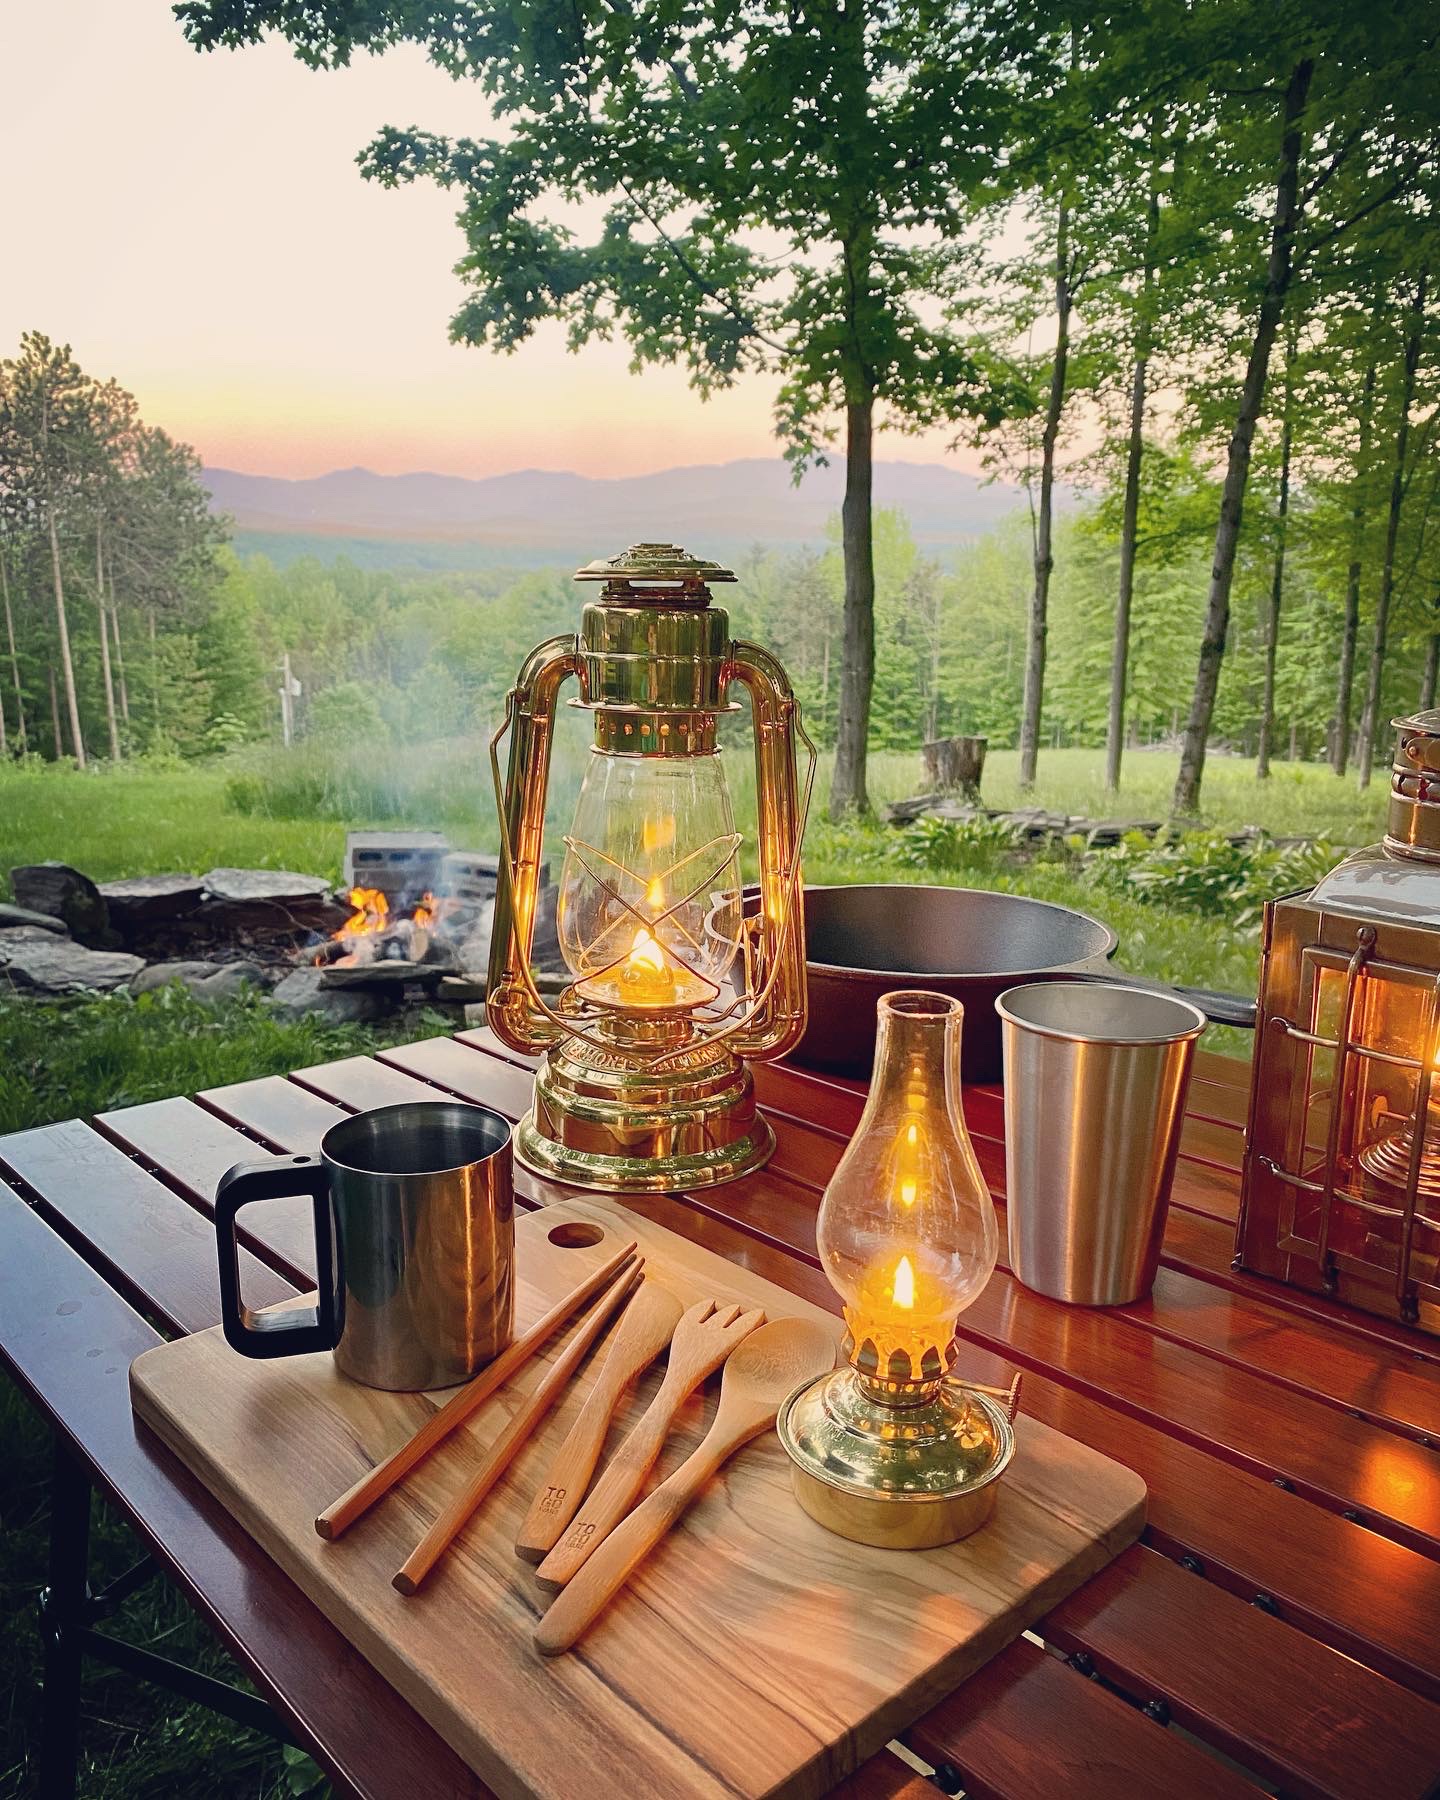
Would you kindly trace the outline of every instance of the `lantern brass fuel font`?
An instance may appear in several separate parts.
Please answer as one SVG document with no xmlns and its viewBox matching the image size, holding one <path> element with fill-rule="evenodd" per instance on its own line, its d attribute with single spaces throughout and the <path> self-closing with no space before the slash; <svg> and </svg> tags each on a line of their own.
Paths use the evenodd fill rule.
<svg viewBox="0 0 1440 1800">
<path fill-rule="evenodd" d="M 605 584 L 583 611 L 579 633 L 549 639 L 526 658 L 491 749 L 503 840 L 489 975 L 488 1018 L 497 1036 L 514 1050 L 547 1052 L 537 1075 L 533 1108 L 516 1129 L 515 1153 L 529 1168 L 579 1185 L 613 1191 L 685 1189 L 733 1180 L 764 1164 L 774 1137 L 758 1110 L 744 1058 L 779 1058 L 798 1042 L 805 1024 L 805 974 L 799 852 L 815 761 L 786 673 L 767 651 L 729 639 L 727 614 L 711 602 L 710 585 L 736 579 L 730 571 L 665 544 L 643 544 L 578 570 L 576 580 Z M 579 691 L 571 703 L 594 714 L 594 739 L 566 846 L 556 909 L 560 948 L 572 980 L 555 1000 L 542 997 L 530 965 L 550 761 L 559 690 L 572 677 Z M 758 893 L 750 904 L 742 891 L 740 848 L 715 730 L 737 687 L 749 697 L 754 727 Z M 809 752 L 803 799 L 797 773 L 797 741 Z M 499 750 L 509 732 L 508 772 L 501 782 Z"/>
</svg>

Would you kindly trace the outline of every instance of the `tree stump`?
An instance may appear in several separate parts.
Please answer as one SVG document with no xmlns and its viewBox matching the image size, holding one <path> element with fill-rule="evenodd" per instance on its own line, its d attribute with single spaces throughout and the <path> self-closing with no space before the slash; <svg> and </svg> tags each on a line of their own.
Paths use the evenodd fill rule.
<svg viewBox="0 0 1440 1800">
<path fill-rule="evenodd" d="M 975 736 L 956 736 L 923 744 L 924 764 L 928 786 L 938 791 L 961 793 L 973 803 L 980 803 L 980 785 L 988 742 L 987 738 Z"/>
</svg>

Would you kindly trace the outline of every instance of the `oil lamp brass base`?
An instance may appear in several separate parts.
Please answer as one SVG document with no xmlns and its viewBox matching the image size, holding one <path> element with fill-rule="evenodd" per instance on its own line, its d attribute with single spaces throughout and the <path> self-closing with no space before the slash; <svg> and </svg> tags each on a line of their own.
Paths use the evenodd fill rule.
<svg viewBox="0 0 1440 1800">
<path fill-rule="evenodd" d="M 929 1384 L 905 1403 L 878 1398 L 853 1367 L 840 1368 L 792 1395 L 779 1412 L 778 1433 L 791 1461 L 794 1492 L 804 1510 L 826 1528 L 846 1538 L 882 1548 L 923 1550 L 951 1543 L 982 1527 L 992 1512 L 1000 1479 L 1014 1454 L 1015 1438 L 1007 1408 L 987 1395 L 949 1379 Z"/>
<path fill-rule="evenodd" d="M 743 1063 L 722 1047 L 700 1044 L 677 1051 L 660 1070 L 635 1068 L 636 1058 L 574 1040 L 551 1050 L 537 1073 L 533 1108 L 517 1126 L 514 1143 L 517 1159 L 535 1172 L 582 1187 L 609 1192 L 672 1192 L 712 1186 L 742 1178 L 767 1162 L 775 1147 L 772 1130 L 756 1107 L 752 1078 Z"/>
</svg>

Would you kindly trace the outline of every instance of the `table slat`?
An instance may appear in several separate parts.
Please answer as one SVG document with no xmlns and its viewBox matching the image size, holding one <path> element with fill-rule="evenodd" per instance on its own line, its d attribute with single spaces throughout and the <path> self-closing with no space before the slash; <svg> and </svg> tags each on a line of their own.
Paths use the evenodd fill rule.
<svg viewBox="0 0 1440 1800">
<path fill-rule="evenodd" d="M 0 1138 L 0 1168 L 23 1185 L 47 1220 L 73 1242 L 122 1294 L 175 1331 L 191 1331 L 214 1321 L 218 1312 L 218 1268 L 213 1226 L 204 1215 L 133 1162 L 121 1150 L 77 1119 Z M 243 1248 L 240 1255 L 241 1288 L 251 1306 L 261 1308 L 292 1296 L 293 1286 Z"/>
<path fill-rule="evenodd" d="M 1165 1796 L 1167 1800 L 1258 1800 L 1258 1790 L 1243 1778 L 1021 1637 L 903 1735 L 905 1741 L 932 1765 L 949 1763 L 962 1775 L 969 1800 L 1114 1800 L 1130 1796 Z"/>
<path fill-rule="evenodd" d="M 330 1104 L 311 1091 L 282 1077 L 266 1077 L 200 1092 L 195 1099 L 223 1119 L 251 1131 L 281 1151 L 292 1154 L 317 1154 L 324 1133 L 350 1115 L 345 1110 Z"/>
<path fill-rule="evenodd" d="M 1431 1792 L 1440 1763 L 1440 1707 L 1383 1678 L 1138 1545 L 1126 1551 L 1034 1628 L 1051 1645 L 1090 1656 L 1097 1671 L 1143 1705 L 1162 1699 L 1175 1721 L 1280 1786 L 1285 1794 L 1332 1800 L 1369 1792 L 1395 1800 L 1420 1800 Z"/>
<path fill-rule="evenodd" d="M 187 1099 L 167 1099 L 96 1116 L 95 1128 L 135 1156 L 204 1212 L 213 1215 L 214 1198 L 220 1177 L 235 1164 L 267 1159 L 270 1147 L 244 1135 Z M 251 1203 L 238 1217 L 241 1241 L 299 1288 L 313 1284 L 316 1268 L 312 1210 L 309 1200 L 299 1196 Z"/>
</svg>

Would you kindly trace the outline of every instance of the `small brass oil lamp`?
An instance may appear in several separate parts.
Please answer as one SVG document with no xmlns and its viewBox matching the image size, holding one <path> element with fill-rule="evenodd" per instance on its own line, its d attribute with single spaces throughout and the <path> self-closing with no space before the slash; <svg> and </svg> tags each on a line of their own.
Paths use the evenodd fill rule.
<svg viewBox="0 0 1440 1800">
<path fill-rule="evenodd" d="M 779 1435 L 792 1459 L 795 1493 L 807 1513 L 845 1537 L 889 1548 L 929 1548 L 954 1541 L 983 1525 L 992 1510 L 998 1481 L 1013 1456 L 1018 1381 L 1006 1396 L 954 1380 L 956 1317 L 979 1295 L 995 1267 L 999 1248 L 996 1215 L 961 1112 L 960 1063 L 961 1004 L 941 994 L 895 992 L 880 1000 L 875 1072 L 863 1116 L 823 1196 L 816 1238 L 825 1272 L 843 1301 L 848 1363 L 792 1396 L 780 1412 Z"/>
<path fill-rule="evenodd" d="M 760 1166 L 773 1151 L 773 1133 L 757 1109 L 745 1059 L 781 1057 L 798 1042 L 805 1024 L 805 974 L 799 853 L 815 758 L 785 671 L 764 649 L 730 639 L 726 612 L 711 603 L 711 586 L 734 581 L 733 572 L 669 545 L 645 544 L 578 570 L 576 580 L 604 584 L 584 610 L 579 631 L 541 643 L 523 665 L 491 750 L 503 838 L 489 977 L 488 1019 L 497 1036 L 517 1051 L 543 1052 L 532 1110 L 516 1129 L 515 1154 L 531 1169 L 581 1186 L 612 1191 L 691 1189 L 736 1179 Z M 558 942 L 571 979 L 557 999 L 542 997 L 531 964 L 551 749 L 560 690 L 572 678 L 579 689 L 571 703 L 594 714 L 594 738 L 564 854 L 557 905 Z M 715 730 L 721 715 L 740 710 L 732 691 L 747 695 L 754 725 L 758 903 L 744 904 L 736 827 Z M 810 753 L 803 796 L 797 771 L 797 743 Z M 509 732 L 508 773 L 501 779 L 498 747 Z"/>
</svg>

